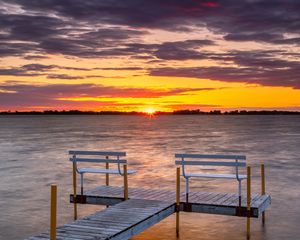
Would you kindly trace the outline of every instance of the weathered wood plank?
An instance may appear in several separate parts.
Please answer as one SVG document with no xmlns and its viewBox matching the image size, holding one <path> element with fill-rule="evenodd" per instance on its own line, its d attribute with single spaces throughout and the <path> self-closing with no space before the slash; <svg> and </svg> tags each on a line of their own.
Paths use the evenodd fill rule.
<svg viewBox="0 0 300 240">
<path fill-rule="evenodd" d="M 102 211 L 97 212 L 91 215 L 57 228 L 57 239 L 73 240 L 98 239 L 110 239 L 114 240 L 123 239 L 128 239 L 144 230 L 160 221 L 175 212 L 175 204 L 155 200 L 135 199 L 130 199 L 132 200 L 125 201 L 108 208 Z M 28 238 L 33 240 L 44 239 L 49 239 L 49 232 L 46 232 L 34 237 Z"/>
<path fill-rule="evenodd" d="M 237 193 L 222 193 L 200 192 L 189 192 L 189 203 L 194 204 L 201 204 L 218 206 L 227 207 L 238 207 L 239 202 Z M 92 204 L 100 204 L 113 205 L 118 203 L 123 200 L 123 187 L 101 186 L 94 189 L 86 191 L 87 197 L 87 203 Z M 151 189 L 129 188 L 129 198 L 135 199 L 158 200 L 168 202 L 175 202 L 175 192 L 170 190 L 160 189 Z M 270 201 L 266 201 L 266 197 L 259 195 L 253 195 L 251 201 L 251 207 L 258 211 L 260 205 L 264 204 L 266 208 L 270 205 Z M 186 200 L 185 192 L 182 192 L 180 196 L 180 200 L 183 204 Z M 246 206 L 246 197 L 244 194 L 242 197 L 242 206 Z"/>
</svg>

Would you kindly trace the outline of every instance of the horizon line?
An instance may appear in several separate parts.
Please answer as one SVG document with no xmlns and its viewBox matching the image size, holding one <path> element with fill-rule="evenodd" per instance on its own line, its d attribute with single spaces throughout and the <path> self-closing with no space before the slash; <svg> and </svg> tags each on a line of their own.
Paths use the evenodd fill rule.
<svg viewBox="0 0 300 240">
<path fill-rule="evenodd" d="M 0 111 L 0 115 L 59 115 L 152 115 L 150 116 L 157 115 L 211 115 L 240 115 L 263 114 L 280 115 L 285 114 L 300 114 L 300 111 L 290 110 L 268 110 L 264 109 L 258 110 L 236 110 L 224 111 L 220 110 L 202 111 L 199 109 L 182 109 L 184 110 L 164 111 L 155 111 L 150 113 L 142 111 L 95 111 L 89 110 L 85 111 L 79 110 L 54 110 L 32 111 L 9 111 L 11 110 L 4 111 Z"/>
</svg>

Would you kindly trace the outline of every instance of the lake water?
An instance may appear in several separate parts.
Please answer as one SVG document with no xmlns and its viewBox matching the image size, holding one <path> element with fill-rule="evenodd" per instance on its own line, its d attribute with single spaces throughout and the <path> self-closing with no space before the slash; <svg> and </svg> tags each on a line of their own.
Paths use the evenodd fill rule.
<svg viewBox="0 0 300 240">
<path fill-rule="evenodd" d="M 299 239 L 300 229 L 300 116 L 159 116 L 152 118 L 141 116 L 0 116 L 0 239 L 21 239 L 45 231 L 49 226 L 49 199 L 50 185 L 55 182 L 58 186 L 58 225 L 72 221 L 72 205 L 68 203 L 69 195 L 72 191 L 72 167 L 67 154 L 68 150 L 100 150 L 127 151 L 129 168 L 138 170 L 138 174 L 129 177 L 129 186 L 138 187 L 175 189 L 175 180 L 174 153 L 199 153 L 246 154 L 248 163 L 252 166 L 253 180 L 253 192 L 260 192 L 260 164 L 264 162 L 266 166 L 266 190 L 272 197 L 272 204 L 266 215 L 266 226 L 262 227 L 260 219 L 252 219 L 252 239 L 258 240 L 265 239 Z M 199 239 L 208 240 L 225 239 L 236 240 L 245 238 L 245 218 L 203 214 L 181 213 L 181 239 Z M 175 216 L 168 218 L 137 236 L 133 239 L 175 239 Z M 195 191 L 236 191 L 236 181 L 201 180 L 191 180 L 191 189 Z M 93 187 L 104 183 L 103 176 L 90 175 L 87 179 L 85 187 Z M 104 207 L 85 205 L 79 207 L 79 216 L 84 216 Z M 122 177 L 111 177 L 111 185 L 122 185 Z"/>
</svg>

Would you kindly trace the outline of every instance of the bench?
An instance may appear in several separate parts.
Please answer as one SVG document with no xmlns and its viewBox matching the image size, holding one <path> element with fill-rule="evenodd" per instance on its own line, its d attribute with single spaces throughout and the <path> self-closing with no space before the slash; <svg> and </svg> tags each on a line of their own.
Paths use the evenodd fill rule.
<svg viewBox="0 0 300 240">
<path fill-rule="evenodd" d="M 181 177 L 182 176 L 186 179 L 186 201 L 188 204 L 189 186 L 189 178 L 203 178 L 226 179 L 236 179 L 238 182 L 238 186 L 239 206 L 241 206 L 241 191 L 242 193 L 241 184 L 242 180 L 247 179 L 247 176 L 239 173 L 239 168 L 246 167 L 246 156 L 242 155 L 221 155 L 199 154 L 175 154 L 175 158 L 180 159 L 175 161 L 175 165 L 181 165 L 182 171 Z M 233 174 L 219 174 L 215 173 L 211 174 L 207 173 L 188 173 L 184 166 L 204 166 L 227 167 L 231 167 L 235 170 Z"/>
<path fill-rule="evenodd" d="M 121 158 L 126 156 L 126 152 L 111 152 L 89 151 L 72 151 L 68 151 L 71 156 L 69 160 L 73 162 L 73 170 L 80 174 L 81 178 L 81 195 L 83 195 L 83 188 L 84 174 L 88 173 L 97 174 L 106 174 L 107 178 L 106 183 L 108 186 L 108 178 L 109 174 L 117 174 L 123 176 L 125 175 L 122 165 L 127 165 L 127 160 Z M 79 168 L 78 164 L 79 162 L 92 163 L 105 163 L 107 167 L 103 168 Z M 133 170 L 127 170 L 126 166 L 126 175 L 134 174 L 137 171 Z M 109 169 L 109 164 L 116 164 L 117 168 L 113 169 Z"/>
</svg>

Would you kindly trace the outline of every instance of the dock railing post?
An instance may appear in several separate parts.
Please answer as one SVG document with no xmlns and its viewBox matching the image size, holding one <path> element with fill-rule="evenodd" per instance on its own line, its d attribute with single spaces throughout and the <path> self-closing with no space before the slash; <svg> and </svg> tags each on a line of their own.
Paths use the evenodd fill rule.
<svg viewBox="0 0 300 240">
<path fill-rule="evenodd" d="M 127 169 L 127 165 L 125 164 L 123 165 L 124 177 L 124 200 L 128 200 L 128 180 Z"/>
<path fill-rule="evenodd" d="M 77 201 L 76 186 L 76 163 L 74 159 L 73 162 L 73 197 L 74 213 L 74 220 L 77 220 Z"/>
<path fill-rule="evenodd" d="M 264 164 L 261 164 L 261 194 L 264 195 L 265 195 L 265 168 Z M 262 212 L 262 223 L 264 226 L 265 222 L 265 212 Z"/>
<path fill-rule="evenodd" d="M 247 166 L 247 240 L 251 239 L 250 238 L 250 224 L 251 208 L 251 167 L 249 166 Z"/>
<path fill-rule="evenodd" d="M 57 202 L 57 186 L 55 185 L 51 185 L 51 201 L 50 218 L 50 240 L 55 240 L 56 238 L 56 224 Z"/>
<path fill-rule="evenodd" d="M 176 170 L 176 235 L 178 238 L 179 234 L 179 216 L 180 200 L 180 170 L 179 166 Z"/>
</svg>

